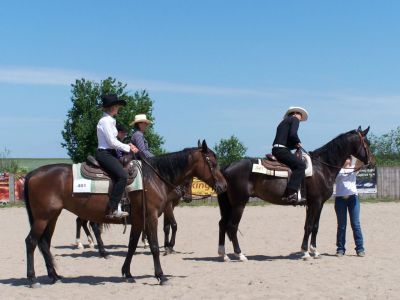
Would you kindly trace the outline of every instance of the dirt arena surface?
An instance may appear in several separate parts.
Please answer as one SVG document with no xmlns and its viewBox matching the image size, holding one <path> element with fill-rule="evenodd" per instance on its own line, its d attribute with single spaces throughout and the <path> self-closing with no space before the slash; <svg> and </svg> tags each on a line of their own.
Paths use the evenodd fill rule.
<svg viewBox="0 0 400 300">
<path fill-rule="evenodd" d="M 318 249 L 322 254 L 322 258 L 302 262 L 298 251 L 302 242 L 305 213 L 305 208 L 271 206 L 254 206 L 246 208 L 241 224 L 239 237 L 243 253 L 249 258 L 248 262 L 221 262 L 217 255 L 219 210 L 215 207 L 184 207 L 175 209 L 178 228 L 176 255 L 160 256 L 164 273 L 170 278 L 168 286 L 159 286 L 154 276 L 153 261 L 148 249 L 144 249 L 141 243 L 132 262 L 132 273 L 137 283 L 127 283 L 121 276 L 121 269 L 127 248 L 128 234 L 122 235 L 123 226 L 114 226 L 103 235 L 107 250 L 113 254 L 109 260 L 100 259 L 97 255 L 97 249 L 76 250 L 73 246 L 75 231 L 75 216 L 65 210 L 60 217 L 53 237 L 52 250 L 59 274 L 65 276 L 64 281 L 50 286 L 42 256 L 37 249 L 35 256 L 36 275 L 43 286 L 37 289 L 27 289 L 25 247 L 24 241 L 29 229 L 25 208 L 0 209 L 1 242 L 0 247 L 0 299 L 194 299 L 400 299 L 400 261 L 399 257 L 400 235 L 400 203 L 361 203 L 361 223 L 365 241 L 366 257 L 360 258 L 355 255 L 354 244 L 350 227 L 347 233 L 347 252 L 344 258 L 335 257 L 336 221 L 333 204 L 326 204 L 322 213 L 318 241 Z M 233 253 L 231 243 L 227 241 L 226 253 Z M 163 238 L 160 230 L 159 239 L 161 245 Z"/>
</svg>

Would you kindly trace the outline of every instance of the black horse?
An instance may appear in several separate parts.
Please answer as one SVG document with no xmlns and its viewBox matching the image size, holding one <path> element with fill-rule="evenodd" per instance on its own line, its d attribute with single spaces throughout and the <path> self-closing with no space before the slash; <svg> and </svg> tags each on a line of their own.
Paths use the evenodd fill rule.
<svg viewBox="0 0 400 300">
<path fill-rule="evenodd" d="M 320 215 L 325 201 L 331 197 L 336 176 L 345 162 L 346 157 L 353 155 L 365 164 L 374 164 L 375 160 L 372 154 L 366 136 L 370 127 L 363 131 L 359 128 L 340 135 L 322 147 L 310 153 L 313 166 L 313 175 L 306 178 L 306 188 L 307 208 L 304 237 L 301 248 L 304 252 L 303 259 L 309 258 L 308 245 L 309 237 L 311 233 L 310 251 L 315 257 L 319 257 L 316 244 L 316 240 L 319 224 Z M 224 176 L 228 184 L 227 192 L 218 195 L 221 218 L 219 225 L 219 242 L 218 253 L 225 261 L 230 260 L 225 253 L 225 235 L 226 233 L 232 242 L 235 255 L 242 261 L 248 260 L 241 252 L 237 236 L 238 227 L 245 207 L 250 197 L 257 197 L 274 204 L 285 205 L 281 200 L 287 184 L 287 178 L 280 178 L 252 172 L 252 163 L 257 163 L 257 159 L 246 158 L 231 164 L 222 170 Z"/>
</svg>

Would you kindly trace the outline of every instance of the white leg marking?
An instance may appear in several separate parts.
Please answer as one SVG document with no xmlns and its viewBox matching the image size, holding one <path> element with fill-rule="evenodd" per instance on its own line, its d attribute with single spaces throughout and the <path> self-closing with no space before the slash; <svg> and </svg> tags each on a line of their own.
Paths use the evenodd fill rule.
<svg viewBox="0 0 400 300">
<path fill-rule="evenodd" d="M 242 253 L 236 254 L 235 252 L 235 255 L 239 260 L 243 262 L 248 261 L 247 257 L 243 254 Z"/>
<path fill-rule="evenodd" d="M 81 239 L 76 239 L 75 246 L 76 244 L 77 249 L 84 249 L 84 247 L 80 240 Z"/>
<path fill-rule="evenodd" d="M 225 262 L 229 262 L 230 260 L 230 259 L 225 253 L 225 247 L 221 245 L 219 245 L 218 248 L 218 254 L 222 259 Z"/>
<path fill-rule="evenodd" d="M 311 258 L 311 257 L 308 251 L 306 251 L 302 250 L 303 255 L 302 255 L 301 259 L 306 260 L 312 259 Z"/>
<path fill-rule="evenodd" d="M 310 253 L 315 257 L 313 258 L 317 259 L 321 258 L 320 254 L 317 249 L 318 248 L 316 248 L 312 246 L 310 246 Z"/>
</svg>

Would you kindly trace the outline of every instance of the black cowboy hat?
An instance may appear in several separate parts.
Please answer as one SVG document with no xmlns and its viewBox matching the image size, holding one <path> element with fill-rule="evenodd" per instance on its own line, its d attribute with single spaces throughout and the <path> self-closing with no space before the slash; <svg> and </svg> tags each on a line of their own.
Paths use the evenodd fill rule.
<svg viewBox="0 0 400 300">
<path fill-rule="evenodd" d="M 117 95 L 115 94 L 109 94 L 105 95 L 102 95 L 101 97 L 102 103 L 102 107 L 106 108 L 114 105 L 120 105 L 124 106 L 127 104 L 125 100 L 119 99 Z"/>
</svg>

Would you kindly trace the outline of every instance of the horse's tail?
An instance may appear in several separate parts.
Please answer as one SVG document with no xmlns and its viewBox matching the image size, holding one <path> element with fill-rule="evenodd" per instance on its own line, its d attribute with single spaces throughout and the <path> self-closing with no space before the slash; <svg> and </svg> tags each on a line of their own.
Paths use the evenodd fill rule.
<svg viewBox="0 0 400 300">
<path fill-rule="evenodd" d="M 33 221 L 33 216 L 29 200 L 29 189 L 28 191 L 29 184 L 29 180 L 32 175 L 31 171 L 30 173 L 29 173 L 25 176 L 24 189 L 24 197 L 25 205 L 28 215 L 29 222 L 32 227 Z"/>
</svg>

